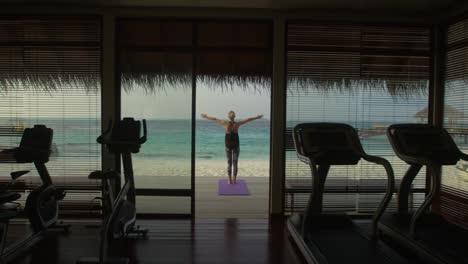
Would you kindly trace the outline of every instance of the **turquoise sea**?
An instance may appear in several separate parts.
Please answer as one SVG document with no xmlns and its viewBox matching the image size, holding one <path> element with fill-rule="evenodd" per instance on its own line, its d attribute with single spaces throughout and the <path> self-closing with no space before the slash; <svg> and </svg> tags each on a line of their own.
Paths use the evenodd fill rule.
<svg viewBox="0 0 468 264">
<path fill-rule="evenodd" d="M 100 121 L 96 119 L 39 119 L 31 120 L 25 119 L 18 122 L 27 128 L 38 123 L 46 125 L 54 129 L 54 156 L 62 157 L 65 155 L 71 158 L 90 157 L 98 157 L 100 152 L 100 146 L 95 142 L 99 132 Z M 148 140 L 134 158 L 155 159 L 186 160 L 191 157 L 191 120 L 147 120 L 148 130 Z M 268 160 L 270 153 L 270 120 L 260 119 L 242 126 L 239 131 L 241 146 L 241 158 L 245 160 Z M 222 126 L 214 122 L 206 120 L 196 120 L 196 159 L 201 160 L 212 160 L 225 159 L 224 137 L 225 133 Z M 366 151 L 375 155 L 393 155 L 391 147 L 385 135 L 381 134 L 362 138 L 361 141 Z M 13 136 L 0 136 L 0 148 L 13 147 L 19 145 L 20 134 Z M 360 122 L 352 125 L 361 128 L 371 128 L 375 126 L 386 126 L 391 123 Z M 3 124 L 13 125 L 6 120 L 1 120 Z M 295 126 L 292 122 L 289 126 Z"/>
<path fill-rule="evenodd" d="M 86 157 L 99 155 L 100 148 L 96 141 L 99 131 L 100 121 L 96 119 L 36 119 L 32 120 L 24 119 L 16 122 L 2 120 L 6 126 L 19 126 L 30 127 L 36 124 L 43 124 L 54 129 L 53 148 L 54 156 Z M 191 133 L 192 129 L 190 120 L 147 120 L 148 134 L 148 140 L 142 147 L 140 152 L 134 157 L 178 160 L 177 159 L 187 160 L 191 158 Z M 270 146 L 270 121 L 265 119 L 252 122 L 241 127 L 239 132 L 243 159 L 269 159 Z M 225 159 L 224 142 L 224 128 L 215 122 L 204 120 L 196 120 L 196 155 L 197 159 L 211 160 L 216 159 Z M 0 148 L 14 147 L 19 144 L 20 134 L 0 137 Z"/>
<path fill-rule="evenodd" d="M 162 159 L 190 159 L 191 155 L 191 120 L 147 120 L 148 132 L 148 141 L 142 148 L 138 156 L 145 157 L 152 157 Z M 270 145 L 270 120 L 256 120 L 241 127 L 239 131 L 242 157 L 246 159 L 269 159 Z M 196 120 L 196 158 L 205 160 L 220 159 L 225 159 L 224 136 L 225 134 L 224 127 L 212 121 L 204 120 Z"/>
</svg>

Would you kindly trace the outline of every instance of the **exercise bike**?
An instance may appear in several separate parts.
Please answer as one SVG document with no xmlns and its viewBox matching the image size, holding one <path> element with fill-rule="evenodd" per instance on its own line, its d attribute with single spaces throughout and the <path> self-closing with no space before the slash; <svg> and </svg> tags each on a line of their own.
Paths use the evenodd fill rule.
<svg viewBox="0 0 468 264">
<path fill-rule="evenodd" d="M 135 225 L 136 217 L 136 196 L 131 153 L 138 153 L 141 145 L 145 143 L 147 139 L 147 132 L 146 121 L 142 119 L 143 129 L 143 135 L 140 139 L 141 123 L 131 118 L 126 118 L 117 122 L 112 127 L 112 120 L 102 135 L 97 138 L 97 142 L 107 147 L 109 151 L 116 154 L 119 158 L 122 157 L 124 176 L 124 184 L 120 189 L 120 174 L 115 171 L 97 171 L 90 173 L 89 179 L 102 180 L 102 190 L 103 224 L 101 231 L 101 240 L 99 257 L 82 258 L 76 263 L 80 264 L 128 263 L 128 258 L 112 258 L 106 257 L 107 245 L 109 240 L 117 238 L 126 238 L 132 235 L 145 238 L 147 237 L 148 230 Z"/>
<path fill-rule="evenodd" d="M 28 237 L 9 246 L 6 246 L 6 240 L 9 221 L 17 216 L 20 210 L 20 204 L 16 202 L 21 196 L 20 194 L 10 190 L 16 180 L 30 171 L 27 170 L 11 172 L 11 182 L 0 190 L 0 263 L 7 263 L 20 255 L 27 249 L 42 239 L 46 231 L 51 228 L 58 228 L 63 229 L 68 233 L 70 225 L 58 224 L 58 211 L 59 213 L 58 201 L 62 200 L 65 196 L 65 191 L 57 188 L 53 185 L 52 180 L 45 165 L 49 160 L 53 134 L 53 130 L 43 125 L 36 125 L 32 128 L 28 128 L 24 130 L 19 147 L 12 149 L 1 151 L 2 156 L 12 157 L 5 162 L 26 163 L 34 163 L 37 171 L 42 181 L 42 185 L 32 190 L 26 200 L 24 211 L 29 220 L 33 232 Z"/>
</svg>

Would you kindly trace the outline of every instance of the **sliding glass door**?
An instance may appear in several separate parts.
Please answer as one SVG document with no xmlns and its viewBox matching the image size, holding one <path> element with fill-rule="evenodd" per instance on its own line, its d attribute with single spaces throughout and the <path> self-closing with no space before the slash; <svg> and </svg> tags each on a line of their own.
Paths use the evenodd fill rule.
<svg viewBox="0 0 468 264">
<path fill-rule="evenodd" d="M 148 140 L 142 147 L 139 153 L 133 155 L 133 160 L 137 193 L 137 207 L 138 213 L 191 215 L 192 177 L 192 76 L 193 55 L 191 51 L 192 43 L 192 22 L 184 22 L 128 20 L 119 20 L 119 36 L 121 100 L 121 117 L 133 117 L 140 120 L 146 119 L 148 130 Z"/>
<path fill-rule="evenodd" d="M 202 197 L 196 202 L 203 205 L 204 210 L 196 212 L 206 216 L 213 212 L 221 216 L 219 208 L 227 201 L 218 197 L 218 178 L 225 178 L 224 130 L 221 126 L 211 132 L 213 124 L 200 121 L 200 113 L 195 110 L 217 109 L 216 113 L 237 109 L 221 103 L 221 98 L 234 92 L 236 100 L 231 100 L 231 104 L 237 104 L 240 119 L 261 114 L 265 114 L 265 120 L 259 121 L 244 131 L 243 156 L 246 162 L 240 171 L 254 182 L 260 182 L 252 192 L 262 195 L 249 197 L 251 201 L 243 204 L 255 204 L 261 207 L 249 210 L 267 216 L 268 209 L 269 159 L 269 136 L 271 49 L 271 26 L 268 22 L 163 20 L 121 19 L 118 23 L 118 37 L 120 96 L 120 116 L 148 120 L 148 140 L 139 153 L 134 155 L 135 178 L 138 198 L 138 213 L 190 215 L 195 216 L 195 196 Z M 195 193 L 195 174 L 203 175 L 204 182 Z"/>
<path fill-rule="evenodd" d="M 271 23 L 263 21 L 204 21 L 197 24 L 198 40 L 197 66 L 196 129 L 196 217 L 214 218 L 227 217 L 268 218 L 270 155 L 270 111 L 271 83 L 270 79 L 271 65 Z M 228 157 L 225 144 L 226 129 L 221 123 L 202 118 L 201 114 L 207 114 L 225 122 L 229 121 L 228 114 L 232 110 L 235 114 L 234 122 L 250 121 L 238 127 L 239 150 L 235 156 Z M 229 185 L 228 171 L 230 171 L 232 182 L 235 175 L 236 185 Z M 228 160 L 232 160 L 232 166 L 228 169 Z M 231 190 L 236 192 L 231 195 Z"/>
</svg>

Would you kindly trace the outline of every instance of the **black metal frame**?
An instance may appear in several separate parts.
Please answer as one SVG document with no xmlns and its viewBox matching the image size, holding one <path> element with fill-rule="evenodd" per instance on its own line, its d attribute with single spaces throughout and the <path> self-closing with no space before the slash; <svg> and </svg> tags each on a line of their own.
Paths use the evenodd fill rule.
<svg viewBox="0 0 468 264">
<path fill-rule="evenodd" d="M 409 228 L 409 234 L 411 237 L 416 239 L 416 232 L 417 224 L 423 214 L 427 212 L 431 205 L 435 197 L 439 194 L 441 187 L 441 169 L 443 165 L 454 165 L 460 160 L 468 161 L 468 155 L 460 151 L 453 141 L 451 137 L 445 129 L 440 128 L 436 131 L 441 134 L 437 136 L 445 141 L 443 141 L 448 148 L 447 154 L 450 158 L 446 161 L 437 158 L 425 157 L 421 151 L 413 156 L 413 154 L 406 153 L 402 146 L 404 139 L 399 139 L 397 132 L 393 133 L 392 131 L 394 130 L 398 131 L 398 127 L 402 128 L 406 125 L 393 125 L 388 128 L 387 133 L 393 148 L 398 157 L 410 165 L 402 180 L 397 198 L 398 202 L 398 216 L 410 216 L 408 209 L 408 199 L 410 187 L 412 182 L 415 178 L 422 167 L 425 166 L 429 173 L 430 179 L 430 187 L 426 196 L 422 204 L 417 209 L 411 217 Z M 421 128 L 414 124 L 410 126 L 412 130 L 419 129 Z M 455 157 L 451 157 L 451 155 L 456 155 Z M 420 129 L 424 129 L 427 127 L 424 127 Z"/>
<path fill-rule="evenodd" d="M 314 214 L 318 214 L 322 213 L 324 187 L 330 167 L 330 166 L 336 164 L 317 164 L 314 157 L 310 156 L 303 156 L 307 153 L 302 153 L 301 149 L 304 141 L 302 138 L 302 127 L 298 128 L 299 125 L 294 128 L 293 137 L 295 144 L 297 155 L 299 160 L 309 165 L 311 170 L 312 182 L 312 190 L 310 195 L 308 204 L 304 212 L 304 215 L 302 219 L 302 234 L 306 235 L 306 230 L 313 222 Z M 360 159 L 383 166 L 386 172 L 387 178 L 387 187 L 385 191 L 385 194 L 372 218 L 371 238 L 376 238 L 378 222 L 392 198 L 395 187 L 395 179 L 393 169 L 389 161 L 381 157 L 369 155 L 365 152 L 353 127 L 353 133 L 356 138 L 351 138 L 357 146 L 353 149 L 358 154 Z M 348 161 L 342 165 L 356 165 Z M 309 124 L 301 124 L 306 126 Z"/>
</svg>

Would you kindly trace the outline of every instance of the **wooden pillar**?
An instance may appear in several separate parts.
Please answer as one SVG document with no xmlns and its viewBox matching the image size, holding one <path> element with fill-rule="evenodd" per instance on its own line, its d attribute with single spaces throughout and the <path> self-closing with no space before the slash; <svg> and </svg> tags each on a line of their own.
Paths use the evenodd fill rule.
<svg viewBox="0 0 468 264">
<path fill-rule="evenodd" d="M 270 176 L 271 174 L 270 187 L 270 215 L 281 215 L 283 212 L 284 192 L 283 194 L 284 187 L 285 143 L 285 108 L 286 96 L 285 63 L 285 42 L 286 30 L 285 19 L 277 16 L 274 21 L 273 34 L 273 71 L 272 80 L 271 123 L 271 141 Z"/>
<path fill-rule="evenodd" d="M 101 104 L 101 123 L 102 131 L 106 129 L 110 120 L 114 120 L 116 116 L 116 73 L 115 46 L 115 16 L 104 14 L 102 20 L 102 71 Z M 110 153 L 103 147 L 102 150 L 102 169 L 113 169 L 115 165 L 115 160 L 114 155 Z"/>
</svg>

